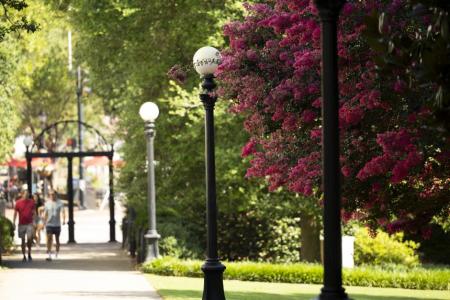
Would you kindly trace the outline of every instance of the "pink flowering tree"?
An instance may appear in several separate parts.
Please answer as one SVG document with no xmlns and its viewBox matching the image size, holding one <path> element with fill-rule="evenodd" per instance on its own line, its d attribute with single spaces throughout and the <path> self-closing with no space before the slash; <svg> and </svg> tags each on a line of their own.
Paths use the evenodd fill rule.
<svg viewBox="0 0 450 300">
<path fill-rule="evenodd" d="M 428 236 L 428 225 L 440 217 L 447 218 L 449 213 L 449 167 L 450 157 L 448 131 L 437 124 L 432 105 L 427 99 L 438 92 L 439 86 L 435 84 L 420 85 L 420 79 L 412 73 L 421 61 L 417 60 L 405 61 L 403 49 L 390 42 L 373 47 L 374 25 L 379 35 L 400 36 L 407 27 L 421 32 L 429 27 L 433 19 L 432 15 L 411 16 L 406 9 L 408 0 L 386 1 L 362 1 L 348 1 L 341 14 L 338 40 L 340 99 L 340 114 L 343 220 L 358 219 L 368 224 L 371 228 L 382 227 L 391 232 L 403 230 Z M 317 207 L 321 202 L 321 126 L 320 29 L 316 10 L 310 0 L 268 0 L 263 3 L 246 6 L 248 13 L 244 20 L 230 23 L 223 29 L 231 44 L 223 53 L 223 62 L 216 74 L 221 82 L 220 95 L 233 101 L 232 112 L 246 115 L 245 128 L 252 136 L 242 150 L 242 155 L 252 158 L 246 176 L 266 178 L 272 191 L 283 186 Z M 390 61 L 379 62 L 381 57 Z M 439 30 L 431 26 L 432 33 Z"/>
</svg>

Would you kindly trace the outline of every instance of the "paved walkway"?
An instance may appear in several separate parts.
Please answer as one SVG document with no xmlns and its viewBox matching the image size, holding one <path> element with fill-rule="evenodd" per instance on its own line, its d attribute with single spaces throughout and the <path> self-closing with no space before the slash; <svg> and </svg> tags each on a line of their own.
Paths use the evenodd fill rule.
<svg viewBox="0 0 450 300">
<path fill-rule="evenodd" d="M 121 244 L 102 242 L 109 240 L 108 223 L 104 223 L 107 219 L 108 212 L 93 210 L 75 211 L 75 237 L 77 244 L 62 244 L 59 258 L 50 262 L 45 260 L 46 256 L 43 243 L 38 250 L 33 248 L 33 262 L 21 262 L 21 253 L 16 253 L 12 256 L 4 256 L 4 265 L 9 269 L 0 271 L 0 300 L 6 300 L 32 299 L 37 300 L 71 300 L 77 299 L 88 300 L 99 299 L 103 300 L 124 299 L 161 299 L 144 276 L 134 269 L 132 262 L 121 249 Z M 61 237 L 62 241 L 67 241 L 66 226 Z M 117 220 L 119 224 L 121 219 L 119 214 Z M 119 229 L 118 231 L 119 239 L 121 239 Z"/>
</svg>

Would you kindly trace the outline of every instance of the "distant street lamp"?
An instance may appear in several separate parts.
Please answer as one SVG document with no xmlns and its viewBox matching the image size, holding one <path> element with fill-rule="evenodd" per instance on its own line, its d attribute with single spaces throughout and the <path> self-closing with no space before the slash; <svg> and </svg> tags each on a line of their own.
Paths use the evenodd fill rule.
<svg viewBox="0 0 450 300">
<path fill-rule="evenodd" d="M 45 125 L 45 124 L 47 121 L 47 116 L 45 112 L 41 111 L 38 116 L 39 120 L 40 120 L 41 124 Z"/>
<path fill-rule="evenodd" d="M 46 125 L 47 121 L 47 114 L 43 111 L 41 111 L 38 116 L 39 120 L 40 120 L 41 124 L 42 131 L 45 130 Z M 47 189 L 47 179 L 45 175 L 44 175 L 42 181 L 43 179 L 42 193 L 43 199 L 46 199 Z M 40 138 L 40 147 L 41 149 L 45 149 L 46 148 L 45 141 L 45 134 L 42 134 Z M 38 182 L 39 184 L 39 180 L 38 178 Z"/>
<path fill-rule="evenodd" d="M 145 132 L 147 140 L 147 164 L 148 168 L 147 170 L 148 184 L 147 188 L 148 192 L 147 194 L 148 198 L 148 209 L 149 229 L 145 236 L 148 241 L 148 246 L 147 250 L 146 261 L 150 261 L 159 257 L 158 241 L 160 237 L 156 229 L 156 216 L 155 193 L 154 157 L 154 148 L 155 126 L 155 121 L 159 114 L 158 106 L 154 103 L 150 102 L 145 102 L 140 108 L 139 113 L 145 124 Z"/>
<path fill-rule="evenodd" d="M 44 130 L 47 122 L 47 114 L 45 112 L 41 111 L 38 116 L 39 119 L 41 123 L 41 129 Z M 45 139 L 44 135 L 41 135 L 41 140 L 39 141 L 40 143 L 40 148 L 45 148 Z"/>
<path fill-rule="evenodd" d="M 339 120 L 338 116 L 339 104 L 338 74 L 337 53 L 337 22 L 341 8 L 346 1 L 342 0 L 331 1 L 327 0 L 314 0 L 315 4 L 319 12 L 321 27 L 322 69 L 322 96 L 323 100 L 322 111 L 323 139 L 323 152 L 322 156 L 323 162 L 324 208 L 324 212 L 323 216 L 324 222 L 324 285 L 318 298 L 321 300 L 343 300 L 348 298 L 342 285 L 342 244 L 341 240 L 340 197 L 339 139 Z"/>
<path fill-rule="evenodd" d="M 193 63 L 196 70 L 201 76 L 203 80 L 202 86 L 204 90 L 200 93 L 200 98 L 203 103 L 205 110 L 205 140 L 206 178 L 206 198 L 207 220 L 207 257 L 205 263 L 201 266 L 204 273 L 204 279 L 203 300 L 225 300 L 223 284 L 223 274 L 225 267 L 220 261 L 218 257 L 217 236 L 217 218 L 216 189 L 214 137 L 214 108 L 217 97 L 212 93 L 216 86 L 214 79 L 214 74 L 221 61 L 221 56 L 219 51 L 212 47 L 207 46 L 199 49 L 195 54 L 193 59 Z"/>
<path fill-rule="evenodd" d="M 25 136 L 23 142 L 26 148 L 26 152 L 25 157 L 26 155 L 27 169 L 27 184 L 28 194 L 30 198 L 32 194 L 32 168 L 31 161 L 32 159 L 30 155 L 29 154 L 30 146 L 32 145 L 33 141 L 33 140 L 32 136 Z"/>
</svg>

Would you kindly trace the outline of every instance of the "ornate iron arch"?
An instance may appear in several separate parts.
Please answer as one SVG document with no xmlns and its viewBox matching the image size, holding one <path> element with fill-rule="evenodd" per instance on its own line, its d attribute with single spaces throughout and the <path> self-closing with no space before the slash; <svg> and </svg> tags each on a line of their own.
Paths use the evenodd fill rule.
<svg viewBox="0 0 450 300">
<path fill-rule="evenodd" d="M 115 210 L 114 193 L 113 164 L 114 148 L 113 143 L 108 143 L 107 139 L 95 128 L 87 123 L 76 120 L 67 120 L 54 123 L 44 128 L 37 137 L 33 139 L 33 144 L 26 148 L 27 172 L 27 179 L 28 191 L 31 196 L 32 192 L 32 165 L 31 163 L 33 158 L 66 158 L 68 162 L 68 178 L 67 182 L 69 215 L 68 227 L 69 235 L 69 243 L 75 243 L 74 224 L 74 209 L 73 172 L 73 158 L 80 158 L 94 156 L 104 156 L 108 158 L 109 162 L 109 199 L 110 221 L 109 219 L 110 242 L 116 242 L 115 233 Z M 58 139 L 64 136 L 64 131 L 68 126 L 73 124 L 80 125 L 86 130 L 85 133 L 93 133 L 90 139 L 95 141 L 91 147 L 84 145 L 83 149 L 75 149 L 74 145 L 61 144 Z M 48 151 L 36 151 L 37 145 L 46 146 L 44 138 L 44 145 L 42 145 L 43 138 L 48 133 L 51 137 L 52 130 L 55 132 L 54 140 L 51 140 L 52 147 L 45 149 Z M 62 125 L 62 134 L 58 136 L 58 129 Z M 70 132 L 73 136 L 78 127 Z"/>
<path fill-rule="evenodd" d="M 49 125 L 42 130 L 33 140 L 33 143 L 28 151 L 33 152 L 38 145 L 46 147 L 41 142 L 42 138 L 47 135 L 51 136 L 52 132 L 57 134 L 61 126 L 62 132 L 63 134 L 65 129 L 66 131 L 68 126 L 81 124 L 84 130 L 86 136 L 86 133 L 93 133 L 97 138 L 97 142 L 94 147 L 88 148 L 87 151 L 90 152 L 97 150 L 100 151 L 113 151 L 113 143 L 108 143 L 108 141 L 102 133 L 97 129 L 91 125 L 87 123 L 81 121 L 75 120 L 62 120 Z M 62 151 L 50 148 L 48 152 L 73 152 L 73 149 L 66 149 Z M 56 146 L 58 141 L 56 140 L 52 143 Z M 55 136 L 55 140 L 56 139 L 60 138 L 57 136 Z"/>
</svg>

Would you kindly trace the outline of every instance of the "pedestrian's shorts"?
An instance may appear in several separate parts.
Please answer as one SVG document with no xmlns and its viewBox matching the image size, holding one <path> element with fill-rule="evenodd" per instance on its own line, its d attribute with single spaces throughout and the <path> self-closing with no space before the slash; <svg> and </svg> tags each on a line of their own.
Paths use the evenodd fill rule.
<svg viewBox="0 0 450 300">
<path fill-rule="evenodd" d="M 31 238 L 33 234 L 33 225 L 31 224 L 25 224 L 23 225 L 19 224 L 18 229 L 18 234 L 19 238 L 25 238 L 25 234 L 26 235 L 28 239 L 32 239 Z"/>
<path fill-rule="evenodd" d="M 61 231 L 61 227 L 59 226 L 46 226 L 46 233 L 50 235 L 54 234 L 59 236 Z"/>
</svg>

